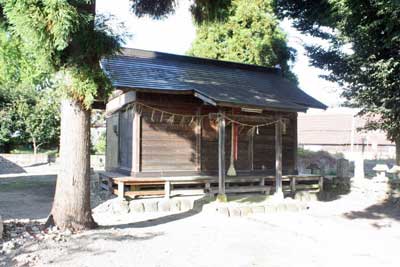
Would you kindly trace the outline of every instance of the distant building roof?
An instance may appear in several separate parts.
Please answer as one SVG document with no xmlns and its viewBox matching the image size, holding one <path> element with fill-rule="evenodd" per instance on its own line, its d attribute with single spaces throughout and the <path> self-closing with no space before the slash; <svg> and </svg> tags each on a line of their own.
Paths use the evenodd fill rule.
<svg viewBox="0 0 400 267">
<path fill-rule="evenodd" d="M 354 129 L 353 144 L 363 144 L 363 137 L 366 144 L 387 145 L 393 145 L 386 137 L 386 134 L 382 131 L 358 131 L 357 129 L 365 126 L 367 120 L 364 118 L 356 116 L 353 112 L 342 113 L 344 112 L 333 113 L 328 111 L 326 112 L 321 112 L 318 114 L 300 114 L 298 118 L 298 140 L 299 144 L 306 145 L 351 145 L 352 140 L 352 129 Z"/>
<path fill-rule="evenodd" d="M 326 109 L 325 105 L 305 93 L 294 84 L 283 78 L 278 69 L 237 63 L 163 53 L 132 49 L 123 49 L 120 54 L 109 58 L 103 59 L 101 63 L 104 70 L 115 88 L 141 90 L 155 92 L 186 93 L 191 93 L 204 100 L 220 106 L 242 106 L 267 109 L 277 109 L 299 111 L 304 111 L 308 108 Z"/>
</svg>

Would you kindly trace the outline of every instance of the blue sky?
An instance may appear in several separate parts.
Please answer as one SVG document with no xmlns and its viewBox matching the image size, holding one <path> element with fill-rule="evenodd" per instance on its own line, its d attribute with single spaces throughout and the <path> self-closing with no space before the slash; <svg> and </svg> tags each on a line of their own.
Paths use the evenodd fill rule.
<svg viewBox="0 0 400 267">
<path fill-rule="evenodd" d="M 127 32 L 131 35 L 124 46 L 129 47 L 178 54 L 184 54 L 190 47 L 191 43 L 195 37 L 195 28 L 193 24 L 189 10 L 190 0 L 181 0 L 175 14 L 163 20 L 153 20 L 147 17 L 141 18 L 135 17 L 130 10 L 129 0 L 97 0 L 97 12 L 100 14 L 113 15 L 115 19 L 113 23 L 123 23 Z M 299 81 L 299 87 L 307 93 L 331 107 L 337 107 L 342 101 L 339 96 L 340 92 L 340 88 L 334 83 L 332 83 L 318 77 L 324 71 L 309 66 L 309 61 L 306 55 L 303 47 L 303 43 L 321 42 L 309 36 L 301 34 L 292 27 L 290 21 L 282 21 L 281 26 L 288 35 L 288 44 L 297 50 L 297 56 L 292 68 L 298 77 Z"/>
</svg>

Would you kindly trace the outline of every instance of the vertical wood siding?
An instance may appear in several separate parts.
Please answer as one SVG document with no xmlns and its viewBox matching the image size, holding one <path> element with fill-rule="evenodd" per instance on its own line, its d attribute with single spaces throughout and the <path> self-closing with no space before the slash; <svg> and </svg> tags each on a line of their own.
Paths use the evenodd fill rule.
<svg viewBox="0 0 400 267">
<path fill-rule="evenodd" d="M 118 141 L 119 123 L 119 113 L 116 113 L 106 119 L 106 171 L 110 171 L 117 168 L 119 166 L 118 163 L 118 152 L 119 144 L 118 146 L 119 139 Z"/>
<path fill-rule="evenodd" d="M 218 138 L 216 118 L 204 117 L 197 132 L 195 123 L 188 125 L 189 121 L 180 122 L 181 118 L 176 116 L 173 124 L 168 123 L 169 115 L 165 114 L 161 120 L 161 112 L 152 112 L 144 107 L 142 114 L 140 134 L 140 171 L 145 172 L 194 171 L 214 172 L 218 171 Z M 262 171 L 268 173 L 275 173 L 275 125 L 258 128 L 258 134 L 250 135 L 248 126 L 239 128 L 238 151 L 238 158 L 235 162 L 236 171 Z M 176 113 L 190 115 L 198 113 L 205 114 L 218 112 L 216 108 L 208 105 L 203 105 L 202 102 L 192 96 L 184 95 L 142 94 L 138 93 L 138 101 L 153 107 Z M 296 125 L 297 118 L 296 113 L 280 113 L 291 120 L 286 125 L 286 132 L 283 136 L 283 174 L 295 172 L 296 135 L 297 129 Z M 132 116 L 121 111 L 120 120 L 120 157 L 121 167 L 132 168 Z M 226 142 L 225 146 L 226 160 L 226 168 L 229 168 L 231 148 L 231 127 L 229 123 L 226 128 Z M 251 124 L 261 123 L 253 118 L 249 120 L 241 118 L 240 121 Z M 276 116 L 276 112 L 266 112 L 262 115 Z M 240 115 L 250 115 L 242 112 Z"/>
<path fill-rule="evenodd" d="M 175 116 L 173 125 L 166 121 L 171 117 L 167 114 L 164 114 L 161 122 L 161 112 L 153 112 L 144 108 L 142 115 L 141 146 L 141 169 L 143 172 L 150 171 L 196 171 L 198 167 L 198 159 L 197 150 L 200 148 L 196 144 L 196 123 L 189 124 L 191 118 L 181 121 L 181 117 Z M 179 96 L 155 95 L 151 97 L 144 95 L 139 99 L 150 106 L 178 114 L 195 115 L 200 104 L 195 100 L 186 96 Z"/>
<path fill-rule="evenodd" d="M 132 167 L 132 139 L 133 127 L 132 129 L 133 123 L 133 113 L 131 109 L 127 111 L 123 111 L 120 113 L 119 124 L 120 122 L 119 149 L 119 159 L 120 167 L 130 170 Z"/>
</svg>

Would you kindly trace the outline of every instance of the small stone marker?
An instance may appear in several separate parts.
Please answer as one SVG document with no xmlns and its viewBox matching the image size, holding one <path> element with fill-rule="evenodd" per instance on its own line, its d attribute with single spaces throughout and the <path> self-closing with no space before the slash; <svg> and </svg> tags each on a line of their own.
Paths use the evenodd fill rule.
<svg viewBox="0 0 400 267">
<path fill-rule="evenodd" d="M 383 180 L 387 179 L 386 174 L 389 170 L 388 166 L 385 164 L 378 164 L 372 169 L 377 172 L 377 174 L 376 178 L 378 178 L 378 180 Z"/>
<path fill-rule="evenodd" d="M 399 179 L 400 177 L 400 166 L 396 165 L 393 165 L 393 166 L 388 172 L 392 174 L 393 174 L 393 175 L 395 179 Z"/>
<path fill-rule="evenodd" d="M 350 178 L 350 165 L 349 161 L 343 158 L 337 160 L 337 177 L 340 178 Z"/>
</svg>

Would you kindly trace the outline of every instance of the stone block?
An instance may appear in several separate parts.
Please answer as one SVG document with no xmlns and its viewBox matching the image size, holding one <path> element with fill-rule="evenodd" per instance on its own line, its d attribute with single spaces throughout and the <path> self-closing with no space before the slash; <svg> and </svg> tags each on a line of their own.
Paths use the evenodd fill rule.
<svg viewBox="0 0 400 267">
<path fill-rule="evenodd" d="M 348 160 L 342 158 L 337 160 L 337 177 L 342 178 L 348 178 L 351 176 L 350 173 L 350 164 Z"/>
<path fill-rule="evenodd" d="M 171 199 L 170 210 L 172 212 L 177 212 L 181 211 L 181 201 L 178 199 Z"/>
<path fill-rule="evenodd" d="M 192 202 L 188 199 L 181 199 L 181 205 L 180 210 L 183 211 L 190 211 L 188 210 L 192 209 Z"/>
<path fill-rule="evenodd" d="M 264 206 L 265 212 L 266 213 L 273 213 L 277 211 L 276 206 L 271 204 Z"/>
<path fill-rule="evenodd" d="M 277 203 L 276 205 L 275 203 L 276 212 L 282 212 L 286 211 L 286 204 L 284 203 Z"/>
<path fill-rule="evenodd" d="M 294 199 L 300 201 L 317 201 L 318 199 L 317 194 L 308 192 L 306 191 L 300 191 L 295 193 Z"/>
<path fill-rule="evenodd" d="M 219 207 L 217 210 L 219 214 L 229 217 L 230 215 L 228 207 Z"/>
<path fill-rule="evenodd" d="M 255 206 L 250 209 L 252 209 L 252 213 L 265 213 L 265 207 L 263 206 Z"/>
<path fill-rule="evenodd" d="M 239 217 L 241 216 L 241 212 L 240 208 L 236 207 L 229 209 L 229 212 L 230 216 L 235 217 Z"/>
<path fill-rule="evenodd" d="M 134 201 L 130 201 L 129 208 L 130 206 L 130 211 L 132 212 L 139 213 L 143 213 L 145 210 L 143 202 L 138 200 L 132 200 Z"/>
<path fill-rule="evenodd" d="M 158 202 L 158 211 L 165 212 L 169 212 L 171 208 L 171 200 L 169 199 L 165 199 Z"/>
<path fill-rule="evenodd" d="M 252 209 L 250 207 L 244 206 L 246 207 L 242 207 L 240 208 L 241 214 L 241 216 L 247 216 L 251 214 L 252 214 Z"/>
<path fill-rule="evenodd" d="M 129 202 L 125 200 L 122 201 L 117 199 L 112 203 L 112 209 L 113 213 L 118 214 L 124 214 L 129 213 L 130 209 L 129 206 Z"/>
<path fill-rule="evenodd" d="M 294 203 L 285 203 L 285 211 L 291 212 L 295 212 L 299 211 L 299 209 L 298 205 L 297 205 Z"/>
<path fill-rule="evenodd" d="M 144 204 L 144 208 L 145 212 L 157 212 L 158 210 L 158 201 L 151 200 L 149 201 L 145 201 Z"/>
</svg>

